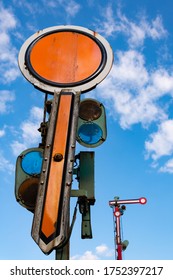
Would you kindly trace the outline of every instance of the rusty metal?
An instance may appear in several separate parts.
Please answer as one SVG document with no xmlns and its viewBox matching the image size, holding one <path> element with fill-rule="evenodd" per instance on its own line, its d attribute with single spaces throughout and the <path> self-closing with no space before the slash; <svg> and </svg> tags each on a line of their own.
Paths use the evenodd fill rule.
<svg viewBox="0 0 173 280">
<path fill-rule="evenodd" d="M 38 194 L 36 208 L 34 216 L 32 231 L 32 236 L 43 252 L 47 254 L 51 252 L 56 247 L 62 247 L 66 241 L 68 234 L 69 226 L 68 224 L 70 195 L 73 173 L 68 171 L 72 171 L 75 158 L 75 148 L 78 111 L 80 97 L 80 93 L 65 90 L 60 93 L 55 93 L 51 111 L 49 128 L 46 141 L 44 157 Z M 67 114 L 66 125 L 63 122 L 60 116 L 64 117 L 65 109 Z M 69 105 L 65 102 L 69 100 Z M 69 117 L 67 111 L 69 111 Z"/>
<path fill-rule="evenodd" d="M 63 159 L 63 155 L 60 153 L 56 153 L 53 157 L 54 161 L 59 162 Z"/>
</svg>

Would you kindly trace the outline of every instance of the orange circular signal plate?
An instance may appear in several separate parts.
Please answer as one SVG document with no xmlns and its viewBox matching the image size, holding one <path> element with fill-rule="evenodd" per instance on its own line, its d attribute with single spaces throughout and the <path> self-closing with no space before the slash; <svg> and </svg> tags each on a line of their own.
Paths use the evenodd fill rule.
<svg viewBox="0 0 173 280">
<path fill-rule="evenodd" d="M 100 67 L 102 63 L 102 51 L 99 45 L 92 38 L 81 33 L 74 32 L 70 31 L 63 31 L 54 33 L 45 36 L 33 43 L 29 48 L 28 52 L 29 64 L 27 65 L 30 71 L 38 77 L 50 83 L 61 84 L 72 84 L 79 83 L 87 79 L 97 72 Z"/>
<path fill-rule="evenodd" d="M 62 26 L 56 26 L 44 29 L 37 32 L 27 39 L 22 46 L 19 53 L 18 60 L 20 70 L 27 80 L 33 84 L 37 88 L 45 92 L 52 94 L 56 91 L 66 89 L 77 91 L 83 93 L 92 89 L 98 85 L 108 74 L 112 68 L 113 60 L 113 52 L 107 40 L 96 32 L 80 26 L 64 25 Z"/>
</svg>

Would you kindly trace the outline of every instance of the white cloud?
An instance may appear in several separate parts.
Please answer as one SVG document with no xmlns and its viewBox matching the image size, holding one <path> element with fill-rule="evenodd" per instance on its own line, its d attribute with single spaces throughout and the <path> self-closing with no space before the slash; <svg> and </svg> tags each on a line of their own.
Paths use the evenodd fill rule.
<svg viewBox="0 0 173 280">
<path fill-rule="evenodd" d="M 104 10 L 103 14 L 104 20 L 105 21 L 101 20 L 97 22 L 97 28 L 98 32 L 104 33 L 105 36 L 112 36 L 116 35 L 120 33 L 124 35 L 127 39 L 128 44 L 131 48 L 138 47 L 142 46 L 144 44 L 144 40 L 147 38 L 151 38 L 153 40 L 158 40 L 163 38 L 167 36 L 167 32 L 164 27 L 163 25 L 161 16 L 158 15 L 155 19 L 150 22 L 147 20 L 145 16 L 141 16 L 134 21 L 131 20 L 124 15 L 121 11 L 121 8 L 116 11 L 113 10 L 111 5 L 108 5 Z"/>
<path fill-rule="evenodd" d="M 37 130 L 38 128 L 38 122 L 35 122 L 35 120 L 31 121 L 27 121 L 22 123 L 21 127 L 23 140 L 24 140 L 24 143 L 29 143 L 27 144 L 31 143 L 31 144 L 36 142 L 39 138 L 39 134 Z"/>
<path fill-rule="evenodd" d="M 145 147 L 147 152 L 148 158 L 150 155 L 153 160 L 158 160 L 160 157 L 167 156 L 171 155 L 173 152 L 173 120 L 165 120 L 159 125 L 158 130 L 157 132 L 151 134 L 150 136 L 150 140 L 149 140 L 145 142 Z"/>
<path fill-rule="evenodd" d="M 146 24 L 147 22 L 148 21 L 144 21 L 144 25 L 146 25 L 146 34 L 147 32 L 148 36 L 152 38 L 153 39 L 159 39 L 164 37 L 168 35 L 167 31 L 166 30 L 163 25 L 162 21 L 162 17 L 161 16 L 157 16 L 154 20 L 152 20 L 151 24 Z"/>
<path fill-rule="evenodd" d="M 70 0 L 70 2 L 69 0 L 67 4 L 66 2 L 65 8 L 64 6 L 66 12 L 67 12 L 68 15 L 72 17 L 76 16 L 76 15 L 79 11 L 80 10 L 80 6 L 76 1 Z"/>
<path fill-rule="evenodd" d="M 108 6 L 104 11 L 103 16 L 105 20 L 100 21 L 99 19 L 96 27 L 98 32 L 106 34 L 104 35 L 106 36 L 111 36 L 116 32 L 120 31 L 120 26 L 119 28 L 118 22 L 116 22 L 114 13 L 111 6 Z"/>
<path fill-rule="evenodd" d="M 65 14 L 68 18 L 71 17 L 75 17 L 78 13 L 81 8 L 81 6 L 77 1 L 73 0 L 53 0 L 49 1 L 43 0 L 43 2 L 45 6 L 50 8 L 53 9 L 60 8 L 60 6 L 65 10 Z"/>
<path fill-rule="evenodd" d="M 118 93 L 114 104 L 116 110 L 120 116 L 120 123 L 121 127 L 125 129 L 129 128 L 133 125 L 136 124 L 141 123 L 143 127 L 148 127 L 151 123 L 152 122 L 157 121 L 160 119 L 165 119 L 166 117 L 165 113 L 163 111 L 158 105 L 151 101 L 143 95 L 142 94 L 135 96 L 129 95 L 129 98 L 124 100 L 124 96 L 126 95 L 127 97 L 127 93 L 122 92 L 123 96 L 121 96 L 121 93 Z"/>
<path fill-rule="evenodd" d="M 167 173 L 171 173 L 172 175 L 173 171 L 173 158 L 171 158 L 171 159 L 167 161 L 164 165 L 165 166 L 162 166 L 159 170 L 160 172 Z"/>
<path fill-rule="evenodd" d="M 11 33 L 17 26 L 17 21 L 15 16 L 12 12 L 12 11 L 3 7 L 2 3 L 0 3 L 0 34 L 1 32 L 0 41 L 0 79 L 1 83 L 8 83 L 13 81 L 19 76 L 19 72 L 17 62 L 17 51 L 15 47 L 13 45 L 11 41 L 11 36 L 10 38 Z"/>
<path fill-rule="evenodd" d="M 103 244 L 96 247 L 96 252 L 99 254 L 104 254 L 108 249 L 107 245 Z"/>
<path fill-rule="evenodd" d="M 84 254 L 82 255 L 76 255 L 70 258 L 73 260 L 94 260 L 103 259 L 114 256 L 115 253 L 113 249 L 110 249 L 107 245 L 103 244 L 100 245 L 95 248 L 95 252 L 89 251 L 84 252 Z"/>
<path fill-rule="evenodd" d="M 158 40 L 163 38 L 167 36 L 167 32 L 164 28 L 161 17 L 159 16 L 158 15 L 155 19 L 150 22 L 144 17 L 143 17 L 139 20 L 140 21 L 135 23 L 128 20 L 126 20 L 127 26 L 126 25 L 127 28 L 125 32 L 128 37 L 129 37 L 128 41 L 130 46 L 133 47 L 135 47 L 142 46 L 146 38 L 150 38 L 154 40 Z"/>
<path fill-rule="evenodd" d="M 3 137 L 5 134 L 5 130 L 3 129 L 1 130 L 0 131 L 0 137 Z"/>
<path fill-rule="evenodd" d="M 43 117 L 43 109 L 39 107 L 34 106 L 30 111 L 30 116 L 31 120 L 33 120 L 37 122 L 41 122 L 41 121 Z"/>
<path fill-rule="evenodd" d="M 131 20 L 124 15 L 119 8 L 115 13 L 110 5 L 108 5 L 104 14 L 105 20 L 97 24 L 99 30 L 108 36 L 121 33 L 123 35 L 127 38 L 129 49 L 125 51 L 116 49 L 114 63 L 111 71 L 107 78 L 98 86 L 99 94 L 104 98 L 107 105 L 112 107 L 112 115 L 116 116 L 119 120 L 120 125 L 124 129 L 130 128 L 133 124 L 141 123 L 143 127 L 147 127 L 154 122 L 158 123 L 168 119 L 168 115 L 167 110 L 169 106 L 160 102 L 160 99 L 166 95 L 172 98 L 173 90 L 173 73 L 161 66 L 158 68 L 147 68 L 144 55 L 141 50 L 139 51 L 138 47 L 143 45 L 146 38 L 150 38 L 152 40 L 158 40 L 167 37 L 167 32 L 163 26 L 162 19 L 159 15 L 154 19 L 149 21 L 144 15 L 134 21 Z"/>
<path fill-rule="evenodd" d="M 11 145 L 12 150 L 14 155 L 17 156 L 23 151 L 27 149 L 27 147 L 28 149 L 27 144 L 23 143 L 21 143 L 18 141 L 14 140 Z"/>
<path fill-rule="evenodd" d="M 146 38 L 150 38 L 150 40 L 159 40 L 165 38 L 168 34 L 163 25 L 161 16 L 158 16 L 154 19 L 149 21 L 146 17 L 142 16 L 138 20 L 133 21 L 126 17 L 119 9 L 114 16 L 112 7 L 108 6 L 105 12 L 105 20 L 102 25 L 98 25 L 98 29 L 107 36 L 123 34 L 127 40 L 129 49 L 125 51 L 116 49 L 114 63 L 111 71 L 107 78 L 99 85 L 97 94 L 103 98 L 106 105 L 110 110 L 112 115 L 118 119 L 120 126 L 124 129 L 129 129 L 135 124 L 140 124 L 147 129 L 153 122 L 159 127 L 157 132 L 150 135 L 150 139 L 145 142 L 145 147 L 147 158 L 151 157 L 153 161 L 152 167 L 158 168 L 158 159 L 165 156 L 171 156 L 173 153 L 173 121 L 169 119 L 169 111 L 173 94 L 173 73 L 171 68 L 166 68 L 161 64 L 152 68 L 152 64 L 148 67 L 145 62 L 145 58 L 141 48 L 144 44 Z M 160 172 L 172 172 L 172 162 L 170 159 L 164 166 L 159 169 Z M 167 104 L 163 99 L 167 96 Z"/>
<path fill-rule="evenodd" d="M 97 260 L 98 258 L 94 253 L 93 255 L 92 251 L 87 251 L 82 255 L 77 255 L 72 257 L 71 260 Z"/>
<path fill-rule="evenodd" d="M 13 173 L 15 169 L 15 166 L 12 164 L 10 162 L 3 154 L 1 150 L 0 153 L 0 171 L 7 172 L 9 174 Z"/>
<path fill-rule="evenodd" d="M 0 4 L 0 25 L 2 30 L 8 30 L 16 27 L 16 19 L 10 10 L 4 8 L 1 2 Z"/>
<path fill-rule="evenodd" d="M 149 125 L 153 122 L 164 121 L 167 117 L 167 113 L 158 102 L 158 99 L 166 94 L 172 96 L 173 86 L 172 77 L 165 69 L 157 70 L 151 72 L 146 68 L 144 56 L 138 50 L 129 50 L 127 51 L 118 51 L 115 60 L 111 73 L 108 76 L 98 87 L 100 95 L 104 98 L 107 103 L 110 103 L 115 116 L 118 116 L 120 124 L 123 129 L 130 128 L 133 124 L 141 123 L 145 127 Z M 163 80 L 160 84 L 159 74 Z M 166 85 L 163 84 L 164 81 Z"/>
<path fill-rule="evenodd" d="M 31 2 L 27 0 L 13 0 L 14 5 L 23 9 L 23 13 L 28 14 L 34 15 L 37 14 L 37 15 L 42 12 L 42 9 L 40 9 L 40 5 L 37 1 L 33 2 L 33 1 Z"/>
<path fill-rule="evenodd" d="M 111 257 L 115 254 L 115 250 L 111 249 L 105 244 L 102 244 L 96 247 L 96 254 L 100 256 Z"/>
<path fill-rule="evenodd" d="M 152 73 L 152 77 L 153 85 L 153 89 L 155 89 L 155 93 L 157 96 L 162 95 L 166 93 L 173 94 L 173 73 L 168 73 L 167 69 L 161 68 Z"/>
<path fill-rule="evenodd" d="M 8 113 L 11 109 L 11 106 L 10 104 L 13 100 L 14 102 L 15 97 L 14 93 L 7 90 L 0 90 L 0 114 L 4 114 Z"/>
<path fill-rule="evenodd" d="M 19 77 L 20 73 L 19 74 L 18 68 L 16 64 L 12 62 L 12 68 L 10 69 L 7 68 L 9 67 L 5 67 L 6 69 L 4 73 L 4 83 L 8 83 L 13 81 L 16 80 L 17 77 Z M 14 59 L 16 59 L 15 57 Z"/>
<path fill-rule="evenodd" d="M 21 152 L 27 148 L 29 148 L 34 145 L 37 145 L 37 147 L 40 140 L 40 134 L 38 131 L 38 129 L 42 120 L 43 116 L 43 111 L 42 109 L 37 107 L 34 107 L 30 110 L 30 114 L 29 119 L 23 122 L 22 123 L 20 127 L 21 133 L 21 141 L 15 140 L 12 142 L 11 147 L 14 155 L 16 156 L 20 154 Z"/>
<path fill-rule="evenodd" d="M 116 52 L 117 58 L 115 61 L 112 73 L 114 79 L 116 79 L 120 84 L 120 82 L 125 85 L 134 87 L 141 87 L 148 82 L 149 76 L 146 68 L 145 67 L 145 61 L 144 57 L 140 52 L 133 50 L 129 50 L 125 52 L 121 51 Z"/>
</svg>

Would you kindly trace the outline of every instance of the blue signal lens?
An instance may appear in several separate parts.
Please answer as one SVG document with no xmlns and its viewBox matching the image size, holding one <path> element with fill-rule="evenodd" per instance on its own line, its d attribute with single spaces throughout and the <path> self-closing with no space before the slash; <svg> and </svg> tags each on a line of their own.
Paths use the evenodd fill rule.
<svg viewBox="0 0 173 280">
<path fill-rule="evenodd" d="M 37 175 L 41 173 L 41 172 L 43 157 L 42 153 L 38 151 L 32 151 L 28 153 L 23 157 L 21 165 L 24 172 L 25 172 L 30 175 Z"/>
<path fill-rule="evenodd" d="M 81 140 L 82 141 L 87 144 L 90 145 L 96 144 L 101 139 L 103 134 L 102 130 L 97 124 L 93 123 L 86 123 L 82 125 L 81 125 L 78 131 L 78 135 Z"/>
</svg>

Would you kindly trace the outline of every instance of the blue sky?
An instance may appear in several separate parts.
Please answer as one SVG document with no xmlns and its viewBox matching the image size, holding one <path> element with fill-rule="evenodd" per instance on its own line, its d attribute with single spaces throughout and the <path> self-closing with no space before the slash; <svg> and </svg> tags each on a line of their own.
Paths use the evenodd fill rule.
<svg viewBox="0 0 173 280">
<path fill-rule="evenodd" d="M 128 205 L 122 220 L 123 238 L 129 240 L 129 246 L 123 257 L 128 260 L 139 259 L 172 259 L 173 243 L 173 224 L 172 220 L 173 206 L 173 112 L 172 108 L 173 96 L 173 37 L 172 0 L 163 1 L 135 0 L 120 1 L 90 0 L 81 1 L 69 0 L 34 1 L 20 0 L 0 1 L 0 144 L 0 215 L 1 227 L 0 234 L 1 240 L 0 259 L 54 259 L 54 252 L 48 256 L 42 253 L 31 237 L 32 214 L 20 206 L 15 200 L 14 192 L 15 170 L 16 157 L 26 148 L 37 147 L 40 139 L 37 129 L 42 119 L 42 111 L 44 99 L 44 94 L 35 89 L 21 74 L 18 67 L 17 59 L 20 48 L 26 39 L 38 30 L 53 26 L 66 24 L 82 26 L 97 31 L 109 41 L 114 53 L 114 64 L 108 77 L 93 90 L 84 97 L 93 97 L 102 102 L 106 106 L 108 136 L 106 142 L 95 150 L 95 182 L 96 202 L 92 209 L 93 240 L 80 240 L 81 218 L 79 212 L 71 238 L 71 259 L 114 259 L 114 232 L 112 211 L 107 202 L 118 195 L 121 199 L 146 197 L 149 202 L 145 205 Z M 77 145 L 76 152 L 87 150 Z M 73 197 L 71 202 L 72 208 L 76 201 Z"/>
</svg>

